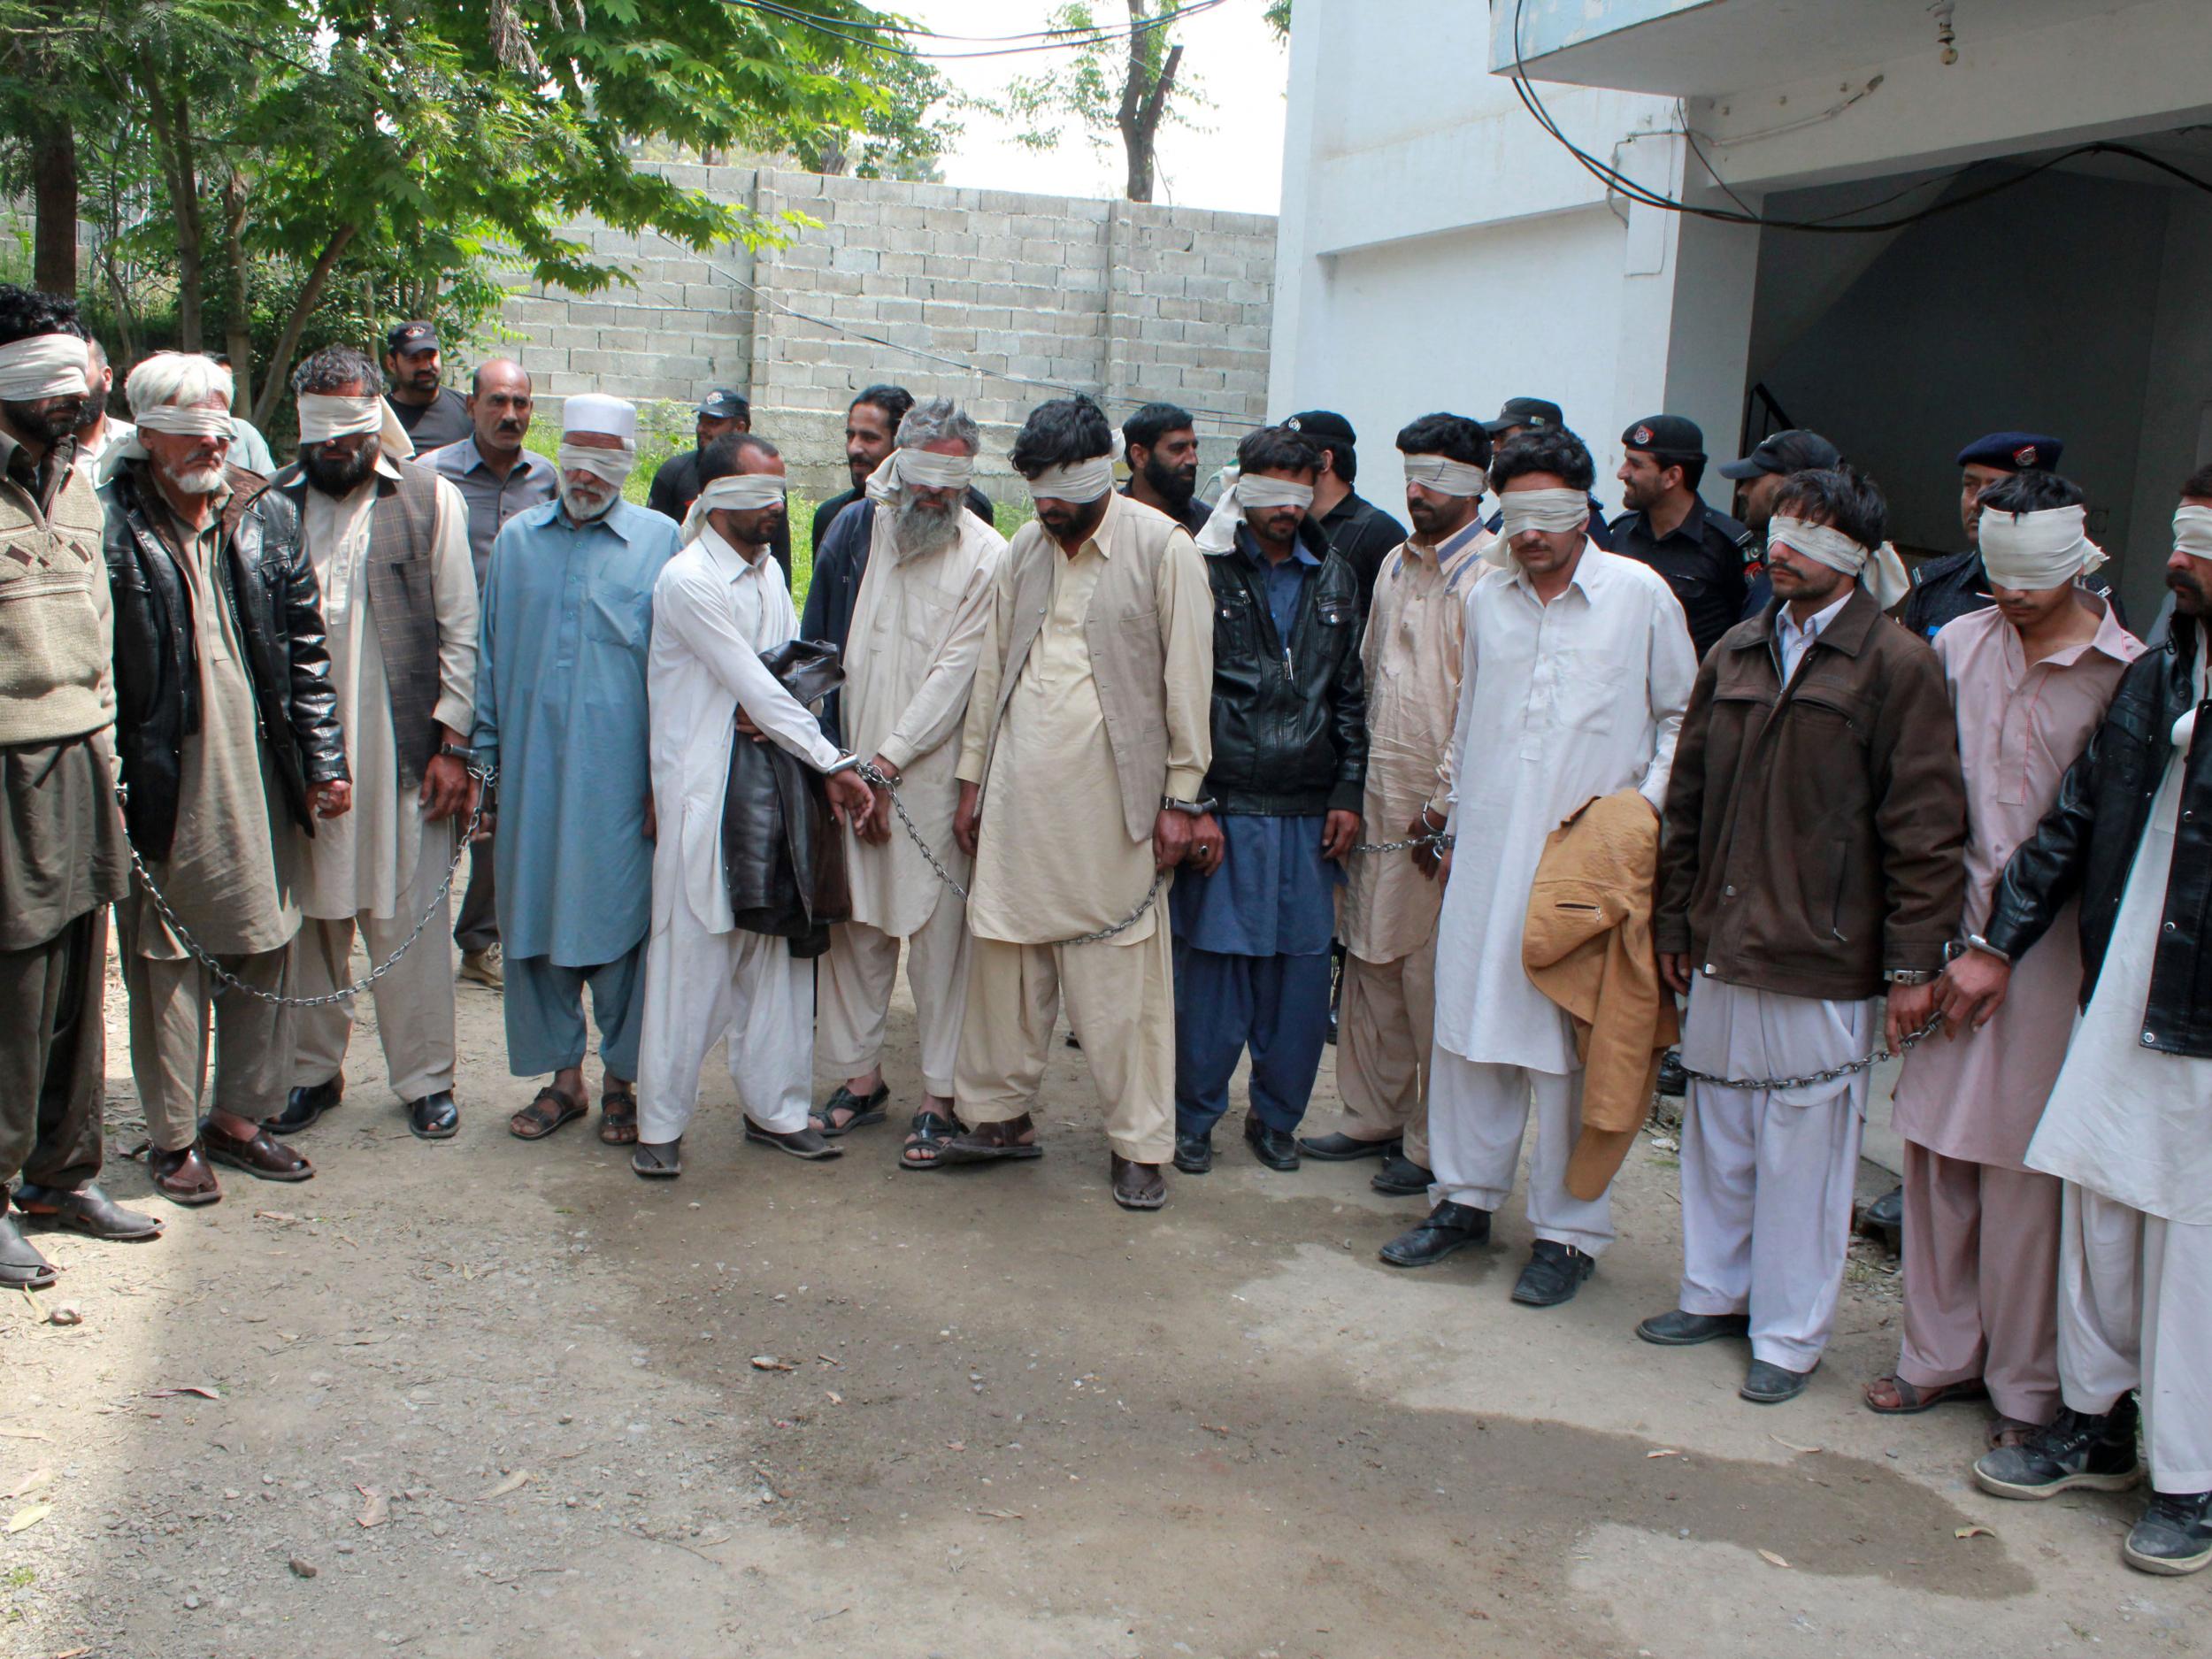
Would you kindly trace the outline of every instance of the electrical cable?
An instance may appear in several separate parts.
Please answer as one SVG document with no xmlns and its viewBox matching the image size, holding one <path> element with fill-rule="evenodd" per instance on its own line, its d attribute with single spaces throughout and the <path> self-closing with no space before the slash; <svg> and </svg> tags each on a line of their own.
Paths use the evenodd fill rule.
<svg viewBox="0 0 2212 1659">
<path fill-rule="evenodd" d="M 887 27 L 807 12 L 773 0 L 723 0 L 726 4 L 797 24 L 830 38 L 888 56 L 933 61 L 956 61 L 1009 57 L 1040 52 L 1088 49 L 1121 43 L 1224 4 L 1226 0 L 1190 0 L 1174 11 L 1143 19 L 1126 26 L 1098 26 L 1089 29 L 1037 31 L 1041 39 L 1018 35 L 999 38 L 1030 41 L 1027 44 L 999 46 L 975 51 L 937 52 L 892 44 L 864 31 L 893 32 Z M 898 33 L 921 33 L 926 38 L 962 39 L 901 29 Z"/>
<path fill-rule="evenodd" d="M 1653 190 L 1576 145 L 1558 126 L 1530 81 L 1520 44 L 1520 21 L 1525 0 L 1516 0 L 1513 21 L 1514 88 L 1532 118 L 1586 169 L 1613 190 L 1642 205 L 1717 222 L 1820 234 L 1873 234 L 1906 228 L 1937 215 L 1970 205 L 2015 188 L 2073 158 L 2097 154 L 2116 155 L 2164 173 L 2188 185 L 2212 194 L 2212 182 L 2149 152 L 2124 144 L 2101 141 L 2070 148 L 1983 186 L 1954 195 L 1904 215 L 1879 220 L 1842 223 L 1916 189 L 1955 183 L 1973 171 L 1970 167 L 1910 185 L 1878 201 L 1813 219 L 1775 219 L 1749 211 L 1707 160 L 1685 121 L 1681 132 L 1721 188 L 1740 204 L 1738 210 L 1692 205 Z"/>
</svg>

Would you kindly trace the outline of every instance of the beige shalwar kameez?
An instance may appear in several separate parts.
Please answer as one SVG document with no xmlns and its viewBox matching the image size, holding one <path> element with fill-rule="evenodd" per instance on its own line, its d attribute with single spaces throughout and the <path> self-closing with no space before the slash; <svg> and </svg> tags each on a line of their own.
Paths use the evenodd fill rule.
<svg viewBox="0 0 2212 1659">
<path fill-rule="evenodd" d="M 895 511 L 876 511 L 869 559 L 853 609 L 841 701 L 846 741 L 858 756 L 880 757 L 899 773 L 898 797 L 953 878 L 965 886 L 970 864 L 953 839 L 964 720 L 1007 541 L 972 512 L 962 511 L 956 541 L 936 552 L 909 556 L 897 546 Z M 852 919 L 833 926 L 818 984 L 817 1063 L 841 1079 L 865 1075 L 879 1064 L 902 940 L 909 949 L 908 979 L 917 1007 L 924 1089 L 933 1097 L 950 1098 L 965 997 L 967 933 L 964 902 L 934 873 L 895 817 L 890 841 L 874 845 L 845 826 Z"/>
<path fill-rule="evenodd" d="M 1366 1142 L 1403 1139 L 1405 1157 L 1427 1168 L 1428 1082 L 1434 1021 L 1435 933 L 1444 890 L 1403 853 L 1356 856 L 1338 895 L 1338 935 L 1346 950 L 1340 991 L 1336 1076 L 1345 1113 L 1342 1133 Z M 1461 532 L 1433 548 L 1411 539 L 1386 557 L 1376 578 L 1363 649 L 1368 698 L 1369 758 L 1362 807 L 1368 841 L 1402 840 L 1416 816 L 1433 802 L 1440 822 L 1449 794 L 1453 726 L 1459 702 L 1464 621 L 1464 586 L 1482 572 L 1482 551 L 1494 540 L 1478 518 Z"/>
<path fill-rule="evenodd" d="M 388 961 L 434 903 L 435 912 L 413 945 L 372 989 L 390 1086 L 403 1102 L 452 1089 L 455 1064 L 455 986 L 449 949 L 450 893 L 442 894 L 461 818 L 427 821 L 419 790 L 398 787 L 398 749 L 381 644 L 371 599 L 368 565 L 379 477 L 398 478 L 391 460 L 380 457 L 376 473 L 342 499 L 311 487 L 304 493 L 301 533 L 321 591 L 333 685 L 355 789 L 351 811 L 320 826 L 305 852 L 300 898 L 306 919 L 294 946 L 293 979 L 302 996 L 325 995 L 352 981 L 351 956 L 357 931 L 373 962 Z M 480 608 L 464 500 L 450 482 L 439 478 L 428 569 L 438 638 L 437 723 L 465 737 L 472 729 Z M 292 1078 L 294 1087 L 316 1086 L 341 1076 L 353 1025 L 353 998 L 299 1011 Z"/>
<path fill-rule="evenodd" d="M 986 783 L 969 914 L 972 958 L 955 1088 L 957 1113 L 970 1125 L 1011 1120 L 1031 1110 L 1063 1000 L 1102 1098 L 1110 1145 L 1133 1163 L 1163 1164 L 1173 1149 L 1174 1035 L 1171 944 L 1164 894 L 1131 928 L 1099 943 L 1056 944 L 1123 920 L 1144 898 L 1156 873 L 1151 836 L 1133 836 L 1097 670 L 1086 624 L 1093 596 L 1111 560 L 1157 557 L 1153 609 L 1120 618 L 1112 626 L 1156 631 L 1163 684 L 1126 689 L 1156 707 L 1167 739 L 1162 794 L 1194 800 L 1209 765 L 1212 628 L 1208 577 L 1189 534 L 1163 516 L 1110 494 L 1098 530 L 1071 557 L 1033 522 L 1018 534 L 1001 567 L 966 718 L 957 777 Z M 1050 559 L 1049 595 L 994 734 L 1017 573 L 1025 557 Z"/>
</svg>

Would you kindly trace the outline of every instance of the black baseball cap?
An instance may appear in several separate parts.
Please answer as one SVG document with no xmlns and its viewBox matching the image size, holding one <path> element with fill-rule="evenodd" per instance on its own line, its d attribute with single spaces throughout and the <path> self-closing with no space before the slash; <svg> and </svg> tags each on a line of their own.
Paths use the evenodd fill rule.
<svg viewBox="0 0 2212 1659">
<path fill-rule="evenodd" d="M 1694 422 L 1683 417 L 1662 414 L 1632 422 L 1622 434 L 1620 442 L 1628 449 L 1665 456 L 1702 457 L 1706 454 L 1701 429 Z"/>
<path fill-rule="evenodd" d="M 1744 458 L 1722 464 L 1716 470 L 1723 477 L 1741 482 L 1765 474 L 1786 475 L 1801 471 L 1833 468 L 1842 460 L 1835 446 L 1816 433 L 1801 429 L 1788 429 L 1768 435 Z"/>
<path fill-rule="evenodd" d="M 1281 424 L 1287 429 L 1299 432 L 1326 445 L 1337 443 L 1354 444 L 1356 441 L 1355 430 L 1344 417 L 1336 412 L 1324 410 L 1313 410 L 1293 414 Z"/>
<path fill-rule="evenodd" d="M 2023 431 L 2004 431 L 1986 434 L 1964 447 L 1957 455 L 1955 465 L 1978 464 L 2009 472 L 2055 469 L 2063 449 L 2062 441 L 2055 436 Z"/>
<path fill-rule="evenodd" d="M 442 349 L 441 343 L 435 326 L 427 321 L 415 320 L 397 324 L 388 331 L 386 342 L 387 355 L 411 355 L 424 351 Z"/>
<path fill-rule="evenodd" d="M 1563 413 L 1556 403 L 1533 397 L 1519 396 L 1507 399 L 1496 419 L 1482 423 L 1485 430 L 1494 436 L 1509 428 L 1521 427 L 1540 430 L 1564 429 Z"/>
<path fill-rule="evenodd" d="M 730 388 L 718 388 L 710 392 L 701 402 L 697 410 L 697 418 L 703 419 L 749 419 L 749 402 L 741 394 Z"/>
</svg>

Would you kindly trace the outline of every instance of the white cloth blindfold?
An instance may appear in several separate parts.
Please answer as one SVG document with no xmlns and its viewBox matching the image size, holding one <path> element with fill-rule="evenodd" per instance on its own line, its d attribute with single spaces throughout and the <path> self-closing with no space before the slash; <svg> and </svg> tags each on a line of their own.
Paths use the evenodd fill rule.
<svg viewBox="0 0 2212 1659">
<path fill-rule="evenodd" d="M 2086 511 L 2081 504 L 2016 513 L 1983 510 L 1979 520 L 1978 544 L 1991 581 L 2008 588 L 2035 590 L 2058 588 L 2108 562 L 2106 554 L 2085 535 Z"/>
<path fill-rule="evenodd" d="M 236 436 L 233 418 L 227 409 L 212 405 L 180 406 L 173 404 L 157 404 L 136 414 L 136 427 L 179 435 L 214 437 L 228 441 Z"/>
<path fill-rule="evenodd" d="M 867 497 L 882 504 L 895 501 L 903 487 L 966 491 L 972 480 L 975 459 L 969 456 L 957 456 L 921 449 L 910 450 L 902 449 L 894 450 L 867 480 Z"/>
<path fill-rule="evenodd" d="M 753 511 L 785 504 L 788 479 L 780 474 L 729 474 L 713 480 L 704 486 L 684 520 L 683 533 L 686 541 L 696 539 L 710 512 L 717 511 Z"/>
<path fill-rule="evenodd" d="M 1770 548 L 1778 543 L 1815 562 L 1855 579 L 1885 611 L 1903 599 L 1910 590 L 1910 580 L 1894 548 L 1887 542 L 1870 549 L 1833 527 L 1778 514 L 1770 523 L 1768 540 Z"/>
<path fill-rule="evenodd" d="M 352 396 L 303 393 L 297 398 L 299 440 L 302 445 L 373 432 L 379 438 L 380 449 L 388 458 L 403 459 L 414 455 L 413 442 L 385 399 L 376 395 Z"/>
<path fill-rule="evenodd" d="M 1433 493 L 1463 498 L 1482 496 L 1487 480 L 1483 468 L 1440 455 L 1407 455 L 1403 464 L 1405 480 Z"/>
<path fill-rule="evenodd" d="M 1055 499 L 1084 505 L 1102 498 L 1111 489 L 1114 480 L 1114 457 L 1110 454 L 1070 465 L 1048 467 L 1027 482 L 1033 500 Z"/>
<path fill-rule="evenodd" d="M 1234 466 L 1224 470 L 1225 487 L 1214 504 L 1210 516 L 1195 538 L 1197 547 L 1202 554 L 1223 554 L 1234 548 L 1236 528 L 1244 522 L 1248 509 L 1265 511 L 1284 507 L 1310 508 L 1314 488 L 1293 480 L 1263 477 L 1243 478 Z"/>
<path fill-rule="evenodd" d="M 1590 515 L 1587 492 L 1576 488 L 1502 490 L 1498 496 L 1502 517 L 1499 535 L 1506 541 L 1529 530 L 1556 534 L 1586 529 Z"/>
<path fill-rule="evenodd" d="M 2173 521 L 2174 549 L 2192 557 L 2212 559 L 2212 508 L 2193 505 L 2182 505 L 2177 509 Z"/>
<path fill-rule="evenodd" d="M 50 333 L 32 336 L 0 346 L 0 400 L 27 403 L 50 398 L 88 395 L 88 348 L 82 337 Z"/>
<path fill-rule="evenodd" d="M 561 472 L 579 471 L 586 472 L 619 491 L 637 465 L 634 443 L 626 442 L 618 449 L 564 442 L 557 445 L 557 464 Z"/>
</svg>

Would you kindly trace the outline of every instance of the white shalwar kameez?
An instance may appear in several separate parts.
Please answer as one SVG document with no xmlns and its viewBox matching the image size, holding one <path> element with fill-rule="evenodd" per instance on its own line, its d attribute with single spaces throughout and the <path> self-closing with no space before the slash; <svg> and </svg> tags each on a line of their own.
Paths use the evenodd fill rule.
<svg viewBox="0 0 2212 1659">
<path fill-rule="evenodd" d="M 805 1129 L 812 1088 L 813 963 L 794 957 L 787 940 L 736 929 L 725 878 L 721 827 L 735 714 L 741 708 L 765 738 L 824 772 L 840 757 L 811 714 L 787 693 L 761 660 L 761 654 L 795 638 L 798 621 L 780 566 L 765 554 L 750 565 L 710 526 L 668 563 L 655 583 L 653 633 L 648 664 L 650 762 L 657 822 L 638 1094 L 640 1141 L 662 1145 L 681 1137 L 696 1110 L 700 1076 L 708 1051 L 727 1034 L 729 1068 L 746 1116 L 762 1129 L 783 1134 Z"/>
<path fill-rule="evenodd" d="M 937 551 L 910 556 L 898 549 L 895 509 L 886 503 L 874 513 L 869 560 L 855 604 L 845 656 L 847 677 L 840 698 L 845 736 L 855 754 L 881 757 L 900 772 L 899 795 L 922 835 L 964 887 L 970 864 L 952 837 L 964 719 L 1007 541 L 977 515 L 963 511 L 955 542 Z M 966 903 L 936 875 L 896 818 L 888 843 L 868 844 L 845 826 L 852 919 L 833 926 L 820 978 L 818 1043 L 823 1064 L 839 1077 L 863 1076 L 879 1062 L 902 941 L 908 946 L 908 978 L 917 1009 L 924 1089 L 940 1099 L 951 1098 L 968 976 Z"/>
<path fill-rule="evenodd" d="M 2102 1415 L 2130 1389 L 2139 1390 L 2154 1489 L 2175 1494 L 2212 1491 L 2212 1058 L 2173 1055 L 2151 1048 L 2144 1021 L 2177 836 L 2190 743 L 2208 741 L 2193 713 L 2170 757 L 2135 856 L 2101 973 L 2025 1160 L 2029 1167 L 2062 1179 L 2057 1356 L 2062 1400 L 2073 1410 Z M 2200 639 L 2196 707 L 2211 695 L 2212 636 Z"/>
<path fill-rule="evenodd" d="M 292 993 L 303 996 L 328 995 L 353 979 L 350 964 L 356 933 L 373 962 L 384 963 L 406 942 L 427 912 L 421 935 L 372 989 L 391 1088 L 408 1103 L 453 1088 L 456 1060 L 455 984 L 449 949 L 450 895 L 441 895 L 463 817 L 427 821 L 419 790 L 398 788 L 398 748 L 382 649 L 369 589 L 369 554 L 380 481 L 400 476 L 391 459 L 381 457 L 370 478 L 341 499 L 310 487 L 303 493 L 301 536 L 318 580 L 337 705 L 353 787 L 352 809 L 303 839 L 297 893 L 304 919 L 292 947 Z M 428 572 L 438 637 L 439 693 L 432 718 L 465 739 L 472 726 L 479 637 L 479 595 L 466 532 L 466 506 L 454 485 L 437 480 Z M 349 1044 L 355 999 L 301 1010 L 295 1023 L 294 1085 L 312 1086 L 340 1077 Z"/>
<path fill-rule="evenodd" d="M 1567 1015 L 1530 981 L 1521 955 L 1528 900 L 1548 835 L 1589 800 L 1634 787 L 1660 811 L 1697 665 L 1678 601 L 1651 568 L 1586 543 L 1567 589 L 1546 605 L 1518 564 L 1486 573 L 1468 589 L 1453 771 L 1454 862 L 1437 927 L 1435 1035 L 1430 1091 L 1431 1198 L 1495 1211 L 1510 1194 L 1532 1102 L 1539 1134 L 1526 1207 L 1532 1233 L 1596 1256 L 1613 1240 L 1609 1194 L 1584 1201 L 1567 1193 L 1564 1171 L 1578 1134 L 1582 1073 Z"/>
</svg>

